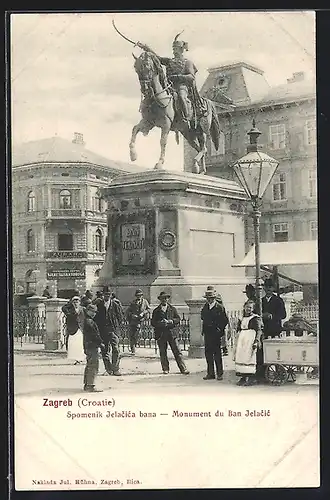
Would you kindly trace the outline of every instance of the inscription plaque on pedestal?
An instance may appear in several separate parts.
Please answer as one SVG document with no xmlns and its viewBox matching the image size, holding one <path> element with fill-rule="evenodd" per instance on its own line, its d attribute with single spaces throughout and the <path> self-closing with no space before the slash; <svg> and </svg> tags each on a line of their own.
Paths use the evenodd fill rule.
<svg viewBox="0 0 330 500">
<path fill-rule="evenodd" d="M 113 241 L 114 267 L 114 275 L 143 274 L 151 274 L 155 272 L 156 249 L 155 242 L 155 214 L 152 210 L 134 213 L 124 213 L 115 216 L 113 223 L 114 232 Z"/>
<path fill-rule="evenodd" d="M 146 250 L 145 245 L 146 241 L 145 236 L 145 224 L 121 224 L 121 229 L 122 260 L 122 266 L 144 265 L 146 261 Z"/>
</svg>

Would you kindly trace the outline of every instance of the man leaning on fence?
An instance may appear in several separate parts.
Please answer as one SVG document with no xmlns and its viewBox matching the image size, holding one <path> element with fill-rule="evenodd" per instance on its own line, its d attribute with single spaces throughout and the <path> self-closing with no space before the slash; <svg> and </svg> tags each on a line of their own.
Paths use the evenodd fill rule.
<svg viewBox="0 0 330 500">
<path fill-rule="evenodd" d="M 124 320 L 124 314 L 122 306 L 118 299 L 114 300 L 111 296 L 111 292 L 108 287 L 104 287 L 103 298 L 96 302 L 97 312 L 94 319 L 99 329 L 100 335 L 103 341 L 105 347 L 101 348 L 102 356 L 106 372 L 110 375 L 120 375 L 119 366 L 120 359 L 119 352 L 119 342 L 118 331 Z"/>
<path fill-rule="evenodd" d="M 148 315 L 150 310 L 150 306 L 147 300 L 143 296 L 143 291 L 139 288 L 135 293 L 135 299 L 129 306 L 126 312 L 126 316 L 129 324 L 129 334 L 130 350 L 132 355 L 135 355 L 136 347 L 139 337 L 141 329 L 141 323 Z"/>
<path fill-rule="evenodd" d="M 185 364 L 183 358 L 177 339 L 177 331 L 176 327 L 180 324 L 180 317 L 175 307 L 169 304 L 170 294 L 163 291 L 158 297 L 160 304 L 153 310 L 151 324 L 154 328 L 155 334 L 155 339 L 158 344 L 162 369 L 164 374 L 169 374 L 169 361 L 167 355 L 167 346 L 170 345 L 172 351 L 177 364 L 182 374 L 189 374 Z"/>
</svg>

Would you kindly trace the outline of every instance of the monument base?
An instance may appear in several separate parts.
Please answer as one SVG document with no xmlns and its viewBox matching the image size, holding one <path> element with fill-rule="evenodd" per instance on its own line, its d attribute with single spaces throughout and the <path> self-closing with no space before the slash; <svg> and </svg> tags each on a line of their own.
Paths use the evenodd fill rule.
<svg viewBox="0 0 330 500">
<path fill-rule="evenodd" d="M 152 305 L 158 305 L 158 294 L 163 290 L 171 294 L 171 303 L 177 307 L 181 313 L 188 312 L 187 300 L 202 298 L 208 285 L 213 285 L 222 296 L 225 306 L 231 309 L 241 309 L 245 298 L 242 292 L 247 282 L 244 269 L 231 266 L 244 258 L 245 250 L 243 211 L 244 191 L 234 182 L 209 176 L 163 170 L 154 170 L 118 177 L 106 188 L 102 189 L 102 197 L 108 201 L 108 246 L 105 261 L 95 287 L 109 286 L 125 306 L 133 300 L 136 288 L 141 288 L 145 296 Z"/>
<path fill-rule="evenodd" d="M 200 346 L 189 346 L 188 351 L 188 356 L 189 358 L 193 358 L 200 359 L 205 357 L 205 352 L 204 347 Z"/>
<path fill-rule="evenodd" d="M 60 346 L 61 344 L 59 340 L 46 340 L 44 343 L 44 349 L 47 350 L 54 350 L 58 351 L 60 348 Z"/>
</svg>

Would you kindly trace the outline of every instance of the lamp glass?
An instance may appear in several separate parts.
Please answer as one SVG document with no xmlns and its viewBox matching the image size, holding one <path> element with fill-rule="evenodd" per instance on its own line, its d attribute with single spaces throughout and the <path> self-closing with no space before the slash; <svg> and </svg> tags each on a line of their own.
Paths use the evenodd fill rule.
<svg viewBox="0 0 330 500">
<path fill-rule="evenodd" d="M 236 162 L 233 166 L 236 175 L 240 183 L 250 198 L 262 198 L 278 166 L 278 162 L 267 154 L 257 151 L 249 153 Z"/>
</svg>

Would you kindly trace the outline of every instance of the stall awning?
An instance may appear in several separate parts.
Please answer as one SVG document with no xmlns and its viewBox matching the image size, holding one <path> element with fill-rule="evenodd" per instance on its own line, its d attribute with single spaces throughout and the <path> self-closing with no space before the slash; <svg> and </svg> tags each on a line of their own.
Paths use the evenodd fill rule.
<svg viewBox="0 0 330 500">
<path fill-rule="evenodd" d="M 268 269 L 277 266 L 278 271 L 302 284 L 307 283 L 317 283 L 318 273 L 318 251 L 316 239 L 309 241 L 300 241 L 260 243 L 260 261 L 262 268 Z M 255 250 L 253 245 L 242 261 L 233 265 L 233 267 L 255 267 Z"/>
</svg>

